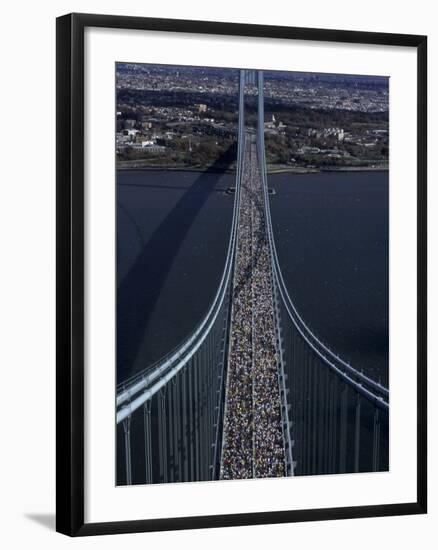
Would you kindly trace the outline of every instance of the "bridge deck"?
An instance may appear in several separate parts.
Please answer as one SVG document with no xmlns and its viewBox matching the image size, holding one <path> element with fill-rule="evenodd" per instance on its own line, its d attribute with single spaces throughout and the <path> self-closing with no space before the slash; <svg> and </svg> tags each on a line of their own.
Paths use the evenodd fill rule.
<svg viewBox="0 0 438 550">
<path fill-rule="evenodd" d="M 285 457 L 278 378 L 278 352 L 276 340 L 271 264 L 266 229 L 262 185 L 255 143 L 251 135 L 247 134 L 243 168 L 238 227 L 238 236 L 233 286 L 229 355 L 225 403 L 224 431 L 220 478 L 225 479 L 264 477 L 277 477 L 285 475 Z"/>
</svg>

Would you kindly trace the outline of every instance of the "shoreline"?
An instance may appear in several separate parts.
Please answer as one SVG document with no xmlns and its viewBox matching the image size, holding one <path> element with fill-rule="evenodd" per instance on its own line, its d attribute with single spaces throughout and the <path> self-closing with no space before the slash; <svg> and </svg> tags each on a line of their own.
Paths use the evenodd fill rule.
<svg viewBox="0 0 438 550">
<path fill-rule="evenodd" d="M 324 173 L 339 172 L 349 173 L 356 172 L 389 172 L 389 167 L 377 166 L 379 167 L 365 166 L 359 166 L 355 167 L 351 166 L 341 166 L 337 167 L 305 168 L 289 167 L 267 168 L 267 174 L 273 175 L 287 173 L 299 175 Z M 209 173 L 224 174 L 235 174 L 237 170 L 228 168 L 215 168 L 207 167 L 151 166 L 116 166 L 116 171 L 154 171 L 183 172 Z"/>
<path fill-rule="evenodd" d="M 274 174 L 286 173 L 303 174 L 328 173 L 333 172 L 388 172 L 390 167 L 386 167 L 358 166 L 357 167 L 351 166 L 340 166 L 338 167 L 330 167 L 304 168 L 300 169 L 291 167 L 292 168 L 275 168 L 267 169 L 267 173 Z"/>
<path fill-rule="evenodd" d="M 235 169 L 225 168 L 212 168 L 208 166 L 204 167 L 195 167 L 175 166 L 116 166 L 116 171 L 157 171 L 180 172 L 187 172 L 210 173 L 234 173 L 237 171 Z"/>
</svg>

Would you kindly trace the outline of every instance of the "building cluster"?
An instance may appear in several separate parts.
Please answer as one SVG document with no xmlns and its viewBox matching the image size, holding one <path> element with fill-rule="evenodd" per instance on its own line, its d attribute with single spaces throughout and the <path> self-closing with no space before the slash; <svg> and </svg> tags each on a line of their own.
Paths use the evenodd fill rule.
<svg viewBox="0 0 438 550">
<path fill-rule="evenodd" d="M 272 114 L 271 120 L 264 123 L 264 126 L 265 134 L 270 135 L 283 135 L 285 134 L 286 126 L 281 120 L 277 121 L 275 116 L 276 115 Z"/>
<path fill-rule="evenodd" d="M 141 150 L 146 153 L 163 153 L 166 148 L 165 143 L 174 137 L 173 132 L 162 133 L 154 131 L 153 124 L 146 116 L 139 120 L 127 118 L 123 119 L 120 111 L 117 118 L 116 139 L 116 150 L 119 153 L 128 148 Z"/>
<path fill-rule="evenodd" d="M 287 73 L 280 75 L 270 72 L 265 78 L 265 97 L 273 99 L 283 103 L 287 103 L 315 109 L 323 109 L 328 110 L 339 109 L 349 111 L 374 112 L 383 112 L 388 110 L 389 94 L 387 79 L 381 78 L 352 77 L 348 78 L 344 75 L 320 75 L 293 73 Z"/>
<path fill-rule="evenodd" d="M 350 156 L 349 152 L 341 149 L 336 148 L 332 148 L 328 149 L 316 147 L 308 146 L 302 146 L 296 150 L 295 154 L 298 156 L 303 155 L 323 155 L 330 158 L 337 158 L 348 157 Z"/>
<path fill-rule="evenodd" d="M 119 153 L 128 148 L 140 150 L 144 152 L 164 153 L 172 141 L 190 140 L 193 136 L 212 135 L 227 138 L 236 134 L 236 122 L 215 121 L 213 117 L 205 116 L 208 107 L 204 104 L 196 104 L 193 109 L 188 109 L 173 107 L 144 109 L 143 114 L 138 115 L 138 119 L 125 118 L 123 111 L 118 112 L 116 124 L 116 148 Z"/>
<path fill-rule="evenodd" d="M 196 67 L 184 67 L 160 65 L 117 63 L 117 89 L 155 90 L 166 89 L 166 91 L 181 92 L 194 92 L 204 94 L 218 94 L 233 95 L 237 94 L 238 78 L 238 71 L 229 69 L 219 69 Z"/>
<path fill-rule="evenodd" d="M 307 133 L 307 137 L 314 137 L 318 139 L 322 138 L 333 137 L 339 141 L 343 141 L 345 137 L 344 129 L 340 128 L 333 127 L 331 128 L 317 128 L 319 129 L 312 128 L 308 128 Z"/>
<path fill-rule="evenodd" d="M 246 167 L 242 177 L 236 262 L 233 285 L 233 301 L 226 395 L 226 402 L 221 470 L 221 479 L 235 479 L 259 477 L 280 477 L 285 475 L 285 462 L 278 374 L 278 354 L 274 315 L 271 266 L 267 237 L 262 186 L 257 161 L 255 144 L 247 138 Z"/>
</svg>

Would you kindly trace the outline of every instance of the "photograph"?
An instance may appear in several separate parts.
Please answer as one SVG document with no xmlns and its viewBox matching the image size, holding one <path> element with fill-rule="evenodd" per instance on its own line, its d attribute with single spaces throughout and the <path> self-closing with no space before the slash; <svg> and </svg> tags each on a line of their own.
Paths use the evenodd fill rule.
<svg viewBox="0 0 438 550">
<path fill-rule="evenodd" d="M 438 187 L 427 183 L 438 179 L 438 168 L 427 158 L 438 142 L 428 117 L 428 100 L 438 94 L 438 37 L 437 26 L 425 0 L 408 10 L 381 1 L 356 11 L 350 1 L 301 3 L 221 1 L 117 2 L 84 2 L 60 0 L 56 3 L 14 2 L 3 9 L 4 140 L 2 235 L 3 388 L 2 539 L 4 549 L 72 550 L 73 538 L 86 549 L 269 550 L 272 545 L 310 550 L 433 549 L 438 523 L 437 471 L 438 447 L 427 433 L 431 422 L 438 421 L 438 406 L 427 387 L 438 383 L 438 346 L 428 350 L 428 335 L 438 331 L 430 320 L 428 282 L 438 280 L 438 247 L 429 241 L 437 232 Z"/>
<path fill-rule="evenodd" d="M 389 76 L 366 74 L 341 74 L 138 63 L 125 60 L 115 62 L 114 152 L 116 167 L 116 364 L 115 427 L 116 435 L 115 480 L 117 486 L 381 472 L 390 472 L 389 433 L 389 312 L 389 113 L 390 109 Z"/>
</svg>

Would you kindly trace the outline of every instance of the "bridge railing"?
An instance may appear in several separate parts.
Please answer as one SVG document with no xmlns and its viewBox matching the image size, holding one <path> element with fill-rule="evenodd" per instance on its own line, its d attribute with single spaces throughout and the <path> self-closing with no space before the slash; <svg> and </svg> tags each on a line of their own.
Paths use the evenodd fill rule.
<svg viewBox="0 0 438 550">
<path fill-rule="evenodd" d="M 230 304 L 230 286 L 235 254 L 242 163 L 244 147 L 244 71 L 240 71 L 239 104 L 238 145 L 236 175 L 236 189 L 228 250 L 220 283 L 214 299 L 205 316 L 194 331 L 175 349 L 160 360 L 117 386 L 116 405 L 116 416 L 118 444 L 117 471 L 118 484 L 149 483 L 177 481 L 207 480 L 217 477 L 219 464 L 223 410 L 224 378 Z"/>
<path fill-rule="evenodd" d="M 283 408 L 285 417 L 283 421 L 293 443 L 293 462 L 295 474 L 335 473 L 350 471 L 372 471 L 388 469 L 388 439 L 389 389 L 355 368 L 332 351 L 315 335 L 297 311 L 290 296 L 283 277 L 276 249 L 270 213 L 264 142 L 264 113 L 263 72 L 258 73 L 258 148 L 265 199 L 266 222 L 271 253 L 272 269 L 274 276 L 274 290 L 280 327 L 279 344 L 281 348 L 280 365 L 282 395 L 287 395 L 287 401 Z"/>
</svg>

